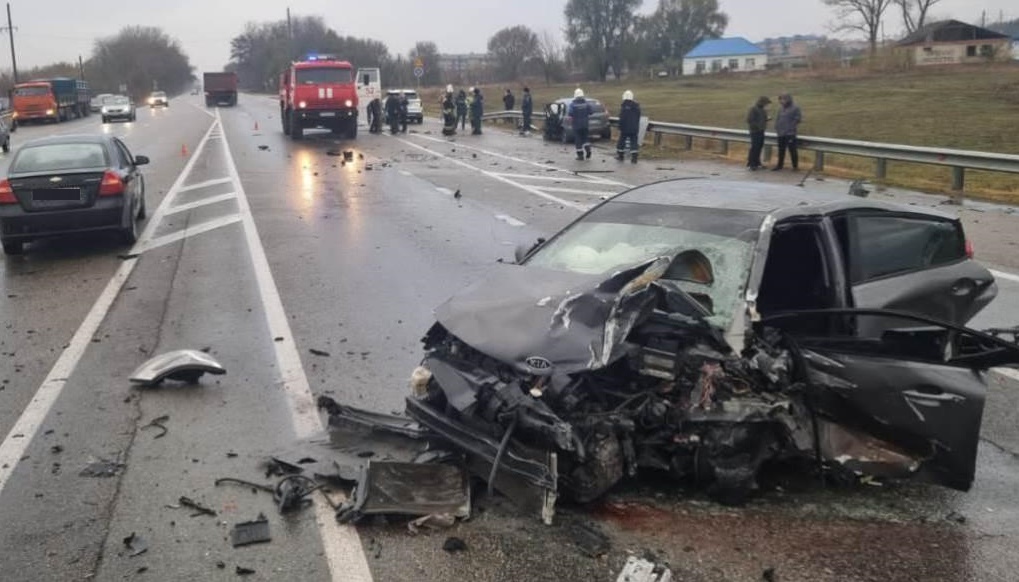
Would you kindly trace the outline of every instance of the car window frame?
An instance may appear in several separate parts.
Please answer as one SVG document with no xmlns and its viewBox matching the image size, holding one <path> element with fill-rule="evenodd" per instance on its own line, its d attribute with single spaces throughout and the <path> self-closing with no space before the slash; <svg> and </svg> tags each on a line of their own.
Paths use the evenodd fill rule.
<svg viewBox="0 0 1019 582">
<path fill-rule="evenodd" d="M 118 138 L 113 138 L 112 141 L 116 150 L 117 150 L 122 162 L 126 162 L 119 166 L 131 170 L 136 167 L 133 156 L 125 144 Z"/>
<path fill-rule="evenodd" d="M 842 257 L 846 280 L 850 288 L 865 284 L 914 274 L 933 269 L 949 267 L 960 264 L 971 259 L 964 253 L 957 259 L 941 263 L 902 270 L 873 277 L 864 278 L 857 260 L 861 252 L 858 241 L 853 235 L 852 228 L 847 228 L 846 248 L 844 249 L 838 233 L 837 220 L 853 220 L 866 217 L 897 218 L 949 223 L 956 228 L 965 244 L 966 236 L 959 219 L 923 213 L 874 209 L 858 209 L 836 213 L 829 216 L 833 241 Z"/>
</svg>

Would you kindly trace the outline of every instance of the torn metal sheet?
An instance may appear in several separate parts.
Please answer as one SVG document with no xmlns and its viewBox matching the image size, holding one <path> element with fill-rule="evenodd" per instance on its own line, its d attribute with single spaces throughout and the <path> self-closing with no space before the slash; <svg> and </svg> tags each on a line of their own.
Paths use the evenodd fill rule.
<svg viewBox="0 0 1019 582">
<path fill-rule="evenodd" d="M 630 556 L 615 582 L 672 582 L 673 578 L 671 570 L 666 566 L 661 564 L 657 564 L 642 558 Z"/>
<path fill-rule="evenodd" d="M 470 491 L 467 473 L 462 467 L 446 464 L 423 464 L 388 462 L 369 462 L 363 470 L 350 502 L 338 510 L 337 517 L 341 522 L 356 522 L 364 516 L 384 514 L 401 515 L 415 515 L 450 514 L 458 518 L 470 517 Z"/>
<path fill-rule="evenodd" d="M 271 542 L 271 537 L 268 519 L 263 514 L 259 514 L 257 519 L 250 521 L 236 524 L 231 531 L 231 543 L 234 548 L 254 544 Z"/>
<path fill-rule="evenodd" d="M 167 379 L 192 384 L 197 382 L 201 376 L 207 373 L 217 375 L 226 374 L 225 368 L 209 355 L 197 350 L 179 350 L 158 355 L 144 363 L 131 374 L 130 382 L 144 386 L 155 386 Z"/>
</svg>

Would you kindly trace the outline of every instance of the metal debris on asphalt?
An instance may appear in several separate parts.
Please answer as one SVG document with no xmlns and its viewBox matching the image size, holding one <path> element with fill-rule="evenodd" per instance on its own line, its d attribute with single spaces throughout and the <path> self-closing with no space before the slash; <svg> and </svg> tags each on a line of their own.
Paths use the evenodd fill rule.
<svg viewBox="0 0 1019 582">
<path fill-rule="evenodd" d="M 321 357 L 330 357 L 331 355 L 330 353 L 322 350 L 311 348 L 313 349 L 309 349 L 309 352 L 313 355 Z"/>
<path fill-rule="evenodd" d="M 582 552 L 589 557 L 596 558 L 607 554 L 611 548 L 611 544 L 609 538 L 594 525 L 587 523 L 575 524 L 569 528 L 569 533 L 572 540 Z"/>
<path fill-rule="evenodd" d="M 463 552 L 468 550 L 468 546 L 464 540 L 458 537 L 448 537 L 443 544 L 442 549 L 447 552 L 452 553 Z"/>
<path fill-rule="evenodd" d="M 399 515 L 418 516 L 448 513 L 460 518 L 469 518 L 471 509 L 469 480 L 466 471 L 461 467 L 449 464 L 423 464 L 370 460 L 363 467 L 351 499 L 337 511 L 337 519 L 342 522 L 357 522 L 367 515 Z"/>
<path fill-rule="evenodd" d="M 126 466 L 118 460 L 114 461 L 98 458 L 89 462 L 79 473 L 79 477 L 96 478 L 109 478 L 114 477 L 120 474 Z"/>
<path fill-rule="evenodd" d="M 423 531 L 432 530 L 447 529 L 455 525 L 457 518 L 451 514 L 445 513 L 443 514 L 432 514 L 421 517 L 408 522 L 408 532 L 412 535 L 417 535 Z"/>
<path fill-rule="evenodd" d="M 127 549 L 129 557 L 135 557 L 148 552 L 149 546 L 146 540 L 132 532 L 129 536 L 124 538 L 123 543 Z"/>
<path fill-rule="evenodd" d="M 153 420 L 149 423 L 141 427 L 140 430 L 155 429 L 159 429 L 161 432 L 153 437 L 155 439 L 163 438 L 169 432 L 164 423 L 169 421 L 170 417 L 169 415 L 163 415 Z"/>
<path fill-rule="evenodd" d="M 631 556 L 627 561 L 615 582 L 670 582 L 673 580 L 672 573 L 668 566 L 663 564 L 657 564 L 645 559 Z"/>
<path fill-rule="evenodd" d="M 226 373 L 225 368 L 205 352 L 194 350 L 178 350 L 158 355 L 150 359 L 137 368 L 130 376 L 130 382 L 148 387 L 156 386 L 167 379 L 178 381 L 189 384 L 195 384 L 206 373 L 221 375 Z"/>
<path fill-rule="evenodd" d="M 261 512 L 255 520 L 236 524 L 231 531 L 231 543 L 234 548 L 253 544 L 271 542 L 271 537 L 268 519 Z"/>
<path fill-rule="evenodd" d="M 240 566 L 236 566 L 235 573 L 240 576 L 251 575 L 255 574 L 257 572 L 254 569 Z"/>
<path fill-rule="evenodd" d="M 192 517 L 201 515 L 216 516 L 217 512 L 185 496 L 181 496 L 178 501 L 181 507 L 187 507 L 197 512 L 192 515 Z"/>
<path fill-rule="evenodd" d="M 262 151 L 267 151 L 270 149 L 268 145 L 260 145 L 259 144 L 258 149 Z"/>
</svg>

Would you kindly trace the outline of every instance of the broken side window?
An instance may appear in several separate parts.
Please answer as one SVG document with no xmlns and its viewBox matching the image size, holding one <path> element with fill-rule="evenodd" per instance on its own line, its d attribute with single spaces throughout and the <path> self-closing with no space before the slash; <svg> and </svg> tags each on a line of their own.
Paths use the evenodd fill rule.
<svg viewBox="0 0 1019 582">
<path fill-rule="evenodd" d="M 961 226 L 951 220 L 932 217 L 910 217 L 891 215 L 862 215 L 837 217 L 833 221 L 843 252 L 848 262 L 848 272 L 852 283 L 856 284 L 892 275 L 950 264 L 966 258 L 966 245 Z"/>
</svg>

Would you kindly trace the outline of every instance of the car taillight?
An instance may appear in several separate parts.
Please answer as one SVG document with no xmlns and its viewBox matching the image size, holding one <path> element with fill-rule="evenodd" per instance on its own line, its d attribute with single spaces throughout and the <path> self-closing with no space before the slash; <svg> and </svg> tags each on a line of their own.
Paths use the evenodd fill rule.
<svg viewBox="0 0 1019 582">
<path fill-rule="evenodd" d="M 107 196 L 122 195 L 124 192 L 124 184 L 119 175 L 111 171 L 106 171 L 101 184 L 99 194 L 101 196 Z"/>
<path fill-rule="evenodd" d="M 973 244 L 970 240 L 965 240 L 965 252 L 967 257 L 971 259 L 975 257 L 975 250 Z M 0 191 L 0 195 L 2 195 L 2 191 Z"/>
<path fill-rule="evenodd" d="M 0 204 L 17 204 L 17 201 L 10 183 L 7 179 L 0 181 Z"/>
</svg>

